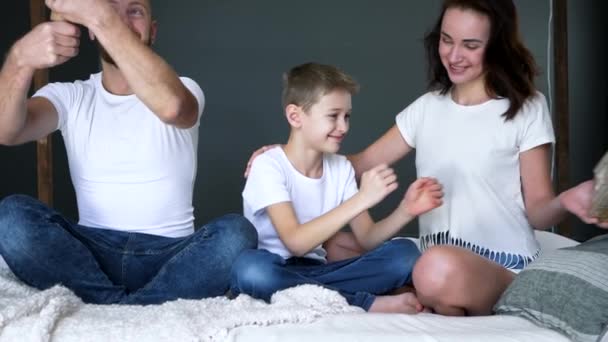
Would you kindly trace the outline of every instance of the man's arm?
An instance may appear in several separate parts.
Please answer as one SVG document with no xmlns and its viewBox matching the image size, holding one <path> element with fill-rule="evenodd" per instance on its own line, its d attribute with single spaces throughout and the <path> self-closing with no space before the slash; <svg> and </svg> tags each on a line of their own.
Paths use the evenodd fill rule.
<svg viewBox="0 0 608 342">
<path fill-rule="evenodd" d="M 43 98 L 34 98 L 27 101 L 27 95 L 35 70 L 47 68 L 63 63 L 78 54 L 79 38 L 80 32 L 76 26 L 68 23 L 43 23 L 35 28 L 14 44 L 7 56 L 4 64 L 0 73 L 0 144 L 7 145 L 15 145 L 43 138 L 57 128 L 57 111 L 49 101 Z"/>
<path fill-rule="evenodd" d="M 151 18 L 151 10 L 147 1 L 128 2 L 126 10 L 121 2 L 115 9 L 107 0 L 47 0 L 46 5 L 68 21 L 81 24 L 87 27 L 116 63 L 131 89 L 144 104 L 164 122 L 182 128 L 190 128 L 198 121 L 198 104 L 191 92 L 184 86 L 175 72 L 164 60 L 150 49 L 138 36 L 149 32 L 150 36 L 143 38 L 154 39 L 155 33 L 155 27 Z"/>
</svg>

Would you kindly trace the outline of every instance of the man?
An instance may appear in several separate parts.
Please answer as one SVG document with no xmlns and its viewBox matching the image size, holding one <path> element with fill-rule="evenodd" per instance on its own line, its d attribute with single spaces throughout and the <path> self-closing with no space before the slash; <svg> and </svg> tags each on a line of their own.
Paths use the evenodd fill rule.
<svg viewBox="0 0 608 342">
<path fill-rule="evenodd" d="M 9 196 L 0 203 L 0 253 L 16 275 L 27 284 L 42 289 L 61 284 L 71 289 L 86 302 L 99 303 L 152 304 L 179 298 L 199 298 L 221 295 L 227 291 L 231 264 L 243 249 L 255 248 L 257 244 L 256 231 L 247 220 L 237 215 L 224 216 L 194 232 L 192 198 L 195 177 L 199 122 L 204 104 L 203 92 L 192 79 L 178 77 L 169 65 L 149 48 L 156 35 L 156 23 L 152 20 L 150 0 L 47 0 L 46 5 L 64 20 L 40 24 L 13 45 L 0 72 L 0 144 L 15 145 L 40 139 L 57 129 L 62 131 L 78 205 L 79 224 L 73 224 L 37 200 L 24 196 Z M 35 71 L 64 63 L 78 54 L 80 32 L 76 24 L 84 25 L 100 47 L 102 71 L 85 81 L 49 84 L 27 100 L 27 92 Z"/>
</svg>

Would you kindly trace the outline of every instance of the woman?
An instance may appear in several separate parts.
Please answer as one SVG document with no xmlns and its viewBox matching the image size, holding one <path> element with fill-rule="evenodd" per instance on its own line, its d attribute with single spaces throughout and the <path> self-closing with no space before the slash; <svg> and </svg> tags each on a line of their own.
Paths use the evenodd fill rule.
<svg viewBox="0 0 608 342">
<path fill-rule="evenodd" d="M 519 271 L 538 256 L 540 249 L 532 229 L 545 229 L 559 223 L 570 210 L 586 222 L 608 227 L 608 223 L 587 216 L 593 190 L 592 181 L 586 182 L 557 196 L 553 193 L 550 172 L 550 152 L 554 137 L 550 114 L 544 96 L 536 91 L 533 81 L 538 69 L 532 56 L 520 39 L 516 10 L 512 0 L 445 0 L 434 28 L 424 39 L 429 62 L 430 90 L 397 115 L 396 124 L 368 148 L 349 158 L 358 175 L 380 163 L 392 164 L 416 148 L 417 177 L 435 177 L 444 185 L 444 205 L 420 217 L 420 239 L 423 252 L 414 269 L 413 278 L 419 301 L 426 307 L 445 315 L 486 315 Z M 333 240 L 337 245 L 349 246 L 349 239 L 342 235 Z"/>
<path fill-rule="evenodd" d="M 533 82 L 537 69 L 531 54 L 521 42 L 515 6 L 511 0 L 446 0 L 435 26 L 425 39 L 430 75 L 430 92 L 422 96 L 398 115 L 394 126 L 382 137 L 361 153 L 352 156 L 351 161 L 359 173 L 379 163 L 394 163 L 415 148 L 418 177 L 435 176 L 444 186 L 444 205 L 420 217 L 420 234 L 423 253 L 414 270 L 414 283 L 420 302 L 438 313 L 448 315 L 490 315 L 492 307 L 516 275 L 509 270 L 519 271 L 538 256 L 540 250 L 532 229 L 546 229 L 566 218 L 568 204 L 572 211 L 577 196 L 591 196 L 592 184 L 587 182 L 557 197 L 553 193 L 550 175 L 550 151 L 554 138 L 550 114 L 544 97 L 536 91 Z"/>
</svg>

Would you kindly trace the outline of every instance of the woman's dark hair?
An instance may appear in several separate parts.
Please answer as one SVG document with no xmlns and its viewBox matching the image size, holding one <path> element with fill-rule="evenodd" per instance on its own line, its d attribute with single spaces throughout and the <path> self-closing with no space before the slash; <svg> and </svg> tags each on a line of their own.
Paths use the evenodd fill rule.
<svg viewBox="0 0 608 342">
<path fill-rule="evenodd" d="M 508 109 L 503 115 L 506 121 L 512 119 L 522 107 L 527 99 L 535 95 L 534 77 L 539 73 L 538 68 L 531 53 L 522 43 L 519 31 L 517 12 L 512 0 L 445 0 L 441 10 L 441 14 L 432 30 L 425 37 L 424 41 L 428 62 L 429 88 L 433 90 L 440 90 L 441 94 L 446 94 L 452 86 L 447 72 L 441 61 L 439 54 L 439 43 L 441 36 L 441 28 L 444 15 L 447 9 L 456 8 L 474 11 L 487 16 L 490 22 L 490 36 L 486 47 L 484 59 L 485 85 L 486 90 L 490 96 L 510 99 L 510 105 Z"/>
</svg>

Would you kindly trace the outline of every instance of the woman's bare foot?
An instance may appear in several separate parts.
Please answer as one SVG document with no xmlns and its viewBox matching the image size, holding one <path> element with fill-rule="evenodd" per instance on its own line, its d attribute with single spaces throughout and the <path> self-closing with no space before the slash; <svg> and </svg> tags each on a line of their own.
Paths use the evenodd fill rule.
<svg viewBox="0 0 608 342">
<path fill-rule="evenodd" d="M 377 296 L 375 300 L 370 307 L 369 312 L 396 313 L 416 314 L 425 310 L 422 304 L 418 300 L 415 294 L 410 292 L 408 292 L 396 295 Z"/>
</svg>

